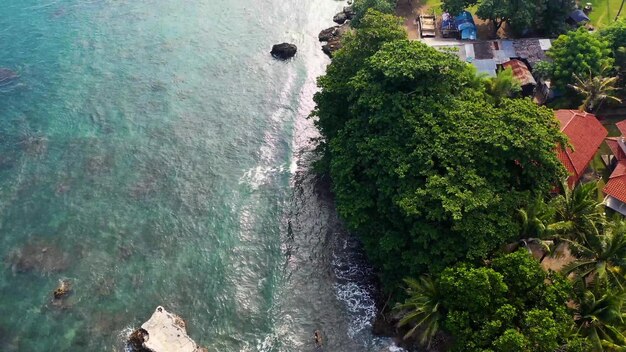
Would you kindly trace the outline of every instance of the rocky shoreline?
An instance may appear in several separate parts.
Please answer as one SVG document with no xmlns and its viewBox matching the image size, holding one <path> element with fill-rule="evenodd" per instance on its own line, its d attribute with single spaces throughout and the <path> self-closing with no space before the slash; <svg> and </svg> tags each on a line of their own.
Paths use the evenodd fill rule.
<svg viewBox="0 0 626 352">
<path fill-rule="evenodd" d="M 424 351 L 419 348 L 419 342 L 415 336 L 404 340 L 404 336 L 408 331 L 409 327 L 398 328 L 397 324 L 399 320 L 399 316 L 392 311 L 390 297 L 385 297 L 382 291 L 381 283 L 377 280 L 371 285 L 376 288 L 373 294 L 376 301 L 376 316 L 372 324 L 372 335 L 380 337 L 391 338 L 397 346 L 407 351 Z M 341 48 L 341 42 L 344 35 L 352 30 L 350 23 L 355 15 L 351 1 L 348 1 L 348 6 L 334 16 L 333 20 L 337 25 L 324 29 L 319 33 L 318 38 L 322 45 L 322 51 L 332 59 L 335 52 Z M 445 339 L 436 339 L 427 351 L 432 352 L 441 352 L 446 351 L 446 343 Z M 325 185 L 330 189 L 330 184 Z"/>
<path fill-rule="evenodd" d="M 349 2 L 348 6 L 345 6 L 342 11 L 338 13 L 333 17 L 333 21 L 338 24 L 338 25 L 322 30 L 318 36 L 319 41 L 323 43 L 322 47 L 322 51 L 331 58 L 335 52 L 341 48 L 341 41 L 343 36 L 351 29 L 350 22 L 354 17 L 355 13 Z"/>
</svg>

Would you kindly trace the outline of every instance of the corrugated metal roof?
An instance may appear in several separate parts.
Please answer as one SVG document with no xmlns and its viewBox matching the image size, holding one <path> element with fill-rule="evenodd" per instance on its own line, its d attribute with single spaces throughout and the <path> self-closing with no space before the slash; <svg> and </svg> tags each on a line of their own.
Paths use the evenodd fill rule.
<svg viewBox="0 0 626 352">
<path fill-rule="evenodd" d="M 482 72 L 487 74 L 492 77 L 496 77 L 496 61 L 493 59 L 484 59 L 482 60 L 475 60 L 471 63 L 476 67 L 478 72 Z"/>
<path fill-rule="evenodd" d="M 551 40 L 549 39 L 539 39 L 540 48 L 544 51 L 545 51 L 549 50 L 552 46 Z"/>
<path fill-rule="evenodd" d="M 524 62 L 516 59 L 514 59 L 501 64 L 506 68 L 511 68 L 513 72 L 514 77 L 518 79 L 522 86 L 530 84 L 536 85 L 536 82 L 530 71 Z"/>
</svg>

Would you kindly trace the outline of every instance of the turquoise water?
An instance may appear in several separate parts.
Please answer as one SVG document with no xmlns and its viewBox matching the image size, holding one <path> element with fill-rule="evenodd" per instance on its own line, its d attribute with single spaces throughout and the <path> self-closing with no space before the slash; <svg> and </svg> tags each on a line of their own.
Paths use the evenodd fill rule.
<svg viewBox="0 0 626 352">
<path fill-rule="evenodd" d="M 4 0 L 0 6 L 0 66 L 18 72 L 19 78 L 0 88 L 0 256 L 4 264 L 0 277 L 0 351 L 120 351 L 127 332 L 147 319 L 158 304 L 185 317 L 190 336 L 211 351 L 313 351 L 312 334 L 317 328 L 324 333 L 328 351 L 377 351 L 386 344 L 368 334 L 374 306 L 365 276 L 371 275 L 349 235 L 342 231 L 324 187 L 307 171 L 311 157 L 309 139 L 317 134 L 305 117 L 311 109 L 316 79 L 329 61 L 322 54 L 315 36 L 344 4 L 333 0 Z M 295 42 L 301 51 L 293 61 L 285 63 L 271 59 L 268 52 L 272 44 L 283 41 Z M 62 278 L 73 281 L 73 294 L 59 305 L 52 302 L 52 292 Z"/>
</svg>

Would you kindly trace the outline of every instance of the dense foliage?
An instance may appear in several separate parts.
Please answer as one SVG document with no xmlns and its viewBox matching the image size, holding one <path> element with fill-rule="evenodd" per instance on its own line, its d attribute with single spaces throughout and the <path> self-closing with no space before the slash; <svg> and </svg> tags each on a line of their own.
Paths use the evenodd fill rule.
<svg viewBox="0 0 626 352">
<path fill-rule="evenodd" d="M 353 5 L 353 9 L 355 14 L 351 22 L 351 26 L 355 28 L 360 28 L 362 18 L 363 18 L 368 10 L 371 10 L 387 14 L 393 14 L 395 7 L 395 0 L 355 0 Z"/>
<path fill-rule="evenodd" d="M 626 18 L 622 18 L 599 31 L 599 36 L 607 40 L 616 64 L 621 71 L 626 71 Z"/>
<path fill-rule="evenodd" d="M 571 0 L 550 0 L 528 1 L 492 0 L 444 0 L 442 6 L 443 9 L 455 15 L 459 13 L 463 10 L 478 3 L 477 16 L 485 20 L 489 20 L 493 27 L 494 33 L 496 33 L 504 23 L 508 23 L 515 32 L 520 33 L 524 33 L 529 31 L 538 33 L 544 35 L 554 35 L 562 33 L 567 29 L 565 20 L 573 10 L 575 6 L 575 1 Z"/>
<path fill-rule="evenodd" d="M 316 94 L 316 124 L 321 133 L 319 168 L 331 176 L 338 210 L 349 226 L 360 234 L 369 257 L 378 270 L 386 290 L 394 294 L 403 278 L 407 290 L 404 303 L 396 305 L 399 325 L 406 337 L 418 336 L 421 343 L 429 346 L 436 336 L 449 336 L 453 351 L 598 352 L 625 350 L 626 222 L 607 219 L 593 182 L 571 189 L 564 183 L 560 195 L 548 196 L 558 180 L 564 179 L 564 171 L 553 150 L 566 142 L 551 111 L 537 106 L 528 99 L 512 99 L 519 88 L 509 70 L 493 78 L 478 77 L 474 70 L 453 55 L 407 39 L 398 18 L 369 9 L 358 22 L 357 31 L 348 34 L 324 77 L 319 78 L 320 92 Z M 563 88 L 585 69 L 593 79 L 612 63 L 622 49 L 622 24 L 616 24 L 602 34 L 605 38 L 579 30 L 558 38 L 549 54 L 555 61 L 544 68 L 546 75 Z M 578 82 L 590 106 L 602 100 L 606 78 Z M 541 8 L 541 3 L 515 4 L 518 18 L 525 16 L 522 6 Z M 545 1 L 552 7 L 567 7 L 569 2 Z M 560 273 L 543 269 L 555 264 Z M 469 3 L 458 0 L 454 7 Z M 565 262 L 553 261 L 566 256 Z"/>
<path fill-rule="evenodd" d="M 443 271 L 437 283 L 438 289 L 441 294 L 441 309 L 445 317 L 443 321 L 444 327 L 454 337 L 454 351 L 520 351 L 551 352 L 556 350 L 559 346 L 566 345 L 573 320 L 566 304 L 573 294 L 571 285 L 559 274 L 545 272 L 536 260 L 525 250 L 521 250 L 495 259 L 489 267 L 472 267 L 465 265 L 454 266 Z"/>
<path fill-rule="evenodd" d="M 460 13 L 467 8 L 472 6 L 476 4 L 479 0 L 445 0 L 442 4 L 442 9 L 447 12 L 451 14 L 456 15 Z"/>
<path fill-rule="evenodd" d="M 476 260 L 484 257 L 517 233 L 517 222 L 510 216 L 532 195 L 545 193 L 564 172 L 554 152 L 554 146 L 564 141 L 551 111 L 538 107 L 529 100 L 503 99 L 497 107 L 487 97 L 482 82 L 470 67 L 450 54 L 440 52 L 421 43 L 398 38 L 397 19 L 371 11 L 363 20 L 361 29 L 348 39 L 319 83 L 321 90 L 315 97 L 317 124 L 327 143 L 324 149 L 339 212 L 351 227 L 360 233 L 371 260 L 379 268 L 387 288 L 396 289 L 407 274 L 415 275 L 430 269 L 437 271 L 462 259 Z"/>
<path fill-rule="evenodd" d="M 579 29 L 560 36 L 554 42 L 547 54 L 553 61 L 551 65 L 549 74 L 552 79 L 555 86 L 563 90 L 570 84 L 575 83 L 574 75 L 582 76 L 595 75 L 600 75 L 605 67 L 613 67 L 614 60 L 611 56 L 611 50 L 607 40 L 591 33 L 584 28 Z"/>
</svg>

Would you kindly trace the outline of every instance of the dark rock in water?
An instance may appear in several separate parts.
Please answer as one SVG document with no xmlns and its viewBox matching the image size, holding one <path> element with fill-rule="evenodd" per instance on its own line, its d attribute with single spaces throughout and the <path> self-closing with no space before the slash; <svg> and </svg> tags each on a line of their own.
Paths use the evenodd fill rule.
<svg viewBox="0 0 626 352">
<path fill-rule="evenodd" d="M 71 292 L 71 281 L 67 279 L 64 279 L 59 281 L 59 285 L 57 287 L 53 292 L 53 296 L 55 300 L 63 299 L 64 298 L 68 296 Z"/>
<path fill-rule="evenodd" d="M 353 19 L 356 14 L 352 6 L 346 6 L 345 8 L 344 6 L 343 13 L 345 14 L 346 18 L 350 20 Z"/>
<path fill-rule="evenodd" d="M 11 82 L 15 80 L 19 77 L 17 73 L 9 69 L 5 68 L 0 68 L 0 86 L 11 83 Z"/>
<path fill-rule="evenodd" d="M 285 60 L 292 58 L 296 54 L 297 50 L 297 49 L 296 45 L 288 43 L 280 43 L 282 44 L 278 44 L 274 45 L 271 52 L 272 56 L 278 59 Z"/>
<path fill-rule="evenodd" d="M 333 18 L 333 21 L 336 23 L 341 24 L 346 23 L 344 22 L 348 19 L 345 13 L 343 12 L 339 12 L 341 13 L 337 13 Z"/>
</svg>

